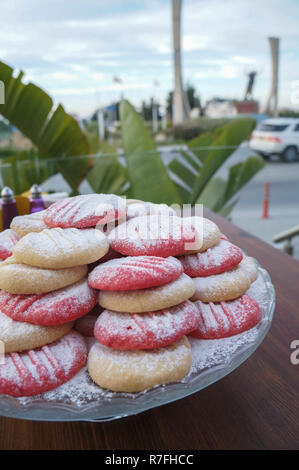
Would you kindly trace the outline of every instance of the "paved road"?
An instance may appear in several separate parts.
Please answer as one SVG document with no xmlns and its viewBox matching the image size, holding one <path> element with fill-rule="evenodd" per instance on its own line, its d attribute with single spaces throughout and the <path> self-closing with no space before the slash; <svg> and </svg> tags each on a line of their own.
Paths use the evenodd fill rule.
<svg viewBox="0 0 299 470">
<path fill-rule="evenodd" d="M 269 161 L 263 170 L 256 175 L 240 193 L 240 199 L 232 214 L 232 219 L 234 223 L 270 243 L 272 243 L 273 236 L 294 226 L 299 224 L 299 162 L 289 164 L 278 161 Z M 270 184 L 269 219 L 261 219 L 264 193 L 264 184 L 268 180 Z M 227 165 L 240 161 L 250 155 L 253 155 L 249 148 L 244 147 L 240 149 L 228 160 Z M 299 259 L 299 236 L 294 241 L 294 256 Z"/>
</svg>

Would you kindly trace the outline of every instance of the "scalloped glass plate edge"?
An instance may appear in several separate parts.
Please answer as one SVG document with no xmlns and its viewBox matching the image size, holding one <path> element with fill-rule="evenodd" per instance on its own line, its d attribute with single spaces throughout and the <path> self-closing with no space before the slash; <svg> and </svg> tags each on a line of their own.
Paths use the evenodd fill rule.
<svg viewBox="0 0 299 470">
<path fill-rule="evenodd" d="M 268 301 L 267 310 L 264 314 L 256 341 L 243 345 L 234 352 L 230 358 L 229 362 L 224 361 L 217 365 L 202 370 L 196 374 L 191 375 L 188 381 L 177 382 L 155 387 L 145 392 L 138 393 L 133 397 L 127 397 L 122 394 L 116 394 L 112 398 L 94 402 L 81 406 L 76 406 L 68 403 L 52 402 L 41 400 L 26 404 L 21 403 L 15 398 L 0 394 L 0 415 L 5 417 L 43 421 L 79 421 L 102 422 L 113 420 L 132 415 L 184 398 L 201 390 L 221 379 L 237 368 L 252 355 L 263 341 L 270 328 L 275 308 L 275 291 L 268 272 L 259 266 L 259 270 L 266 288 Z"/>
</svg>

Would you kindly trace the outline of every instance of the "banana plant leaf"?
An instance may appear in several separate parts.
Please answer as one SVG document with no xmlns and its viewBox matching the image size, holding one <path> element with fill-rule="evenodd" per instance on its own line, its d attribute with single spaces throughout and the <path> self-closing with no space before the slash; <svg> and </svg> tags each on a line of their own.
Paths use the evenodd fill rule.
<svg viewBox="0 0 299 470">
<path fill-rule="evenodd" d="M 173 160 L 172 161 L 168 166 L 169 170 L 172 172 L 179 178 L 191 189 L 195 183 L 197 174 L 194 170 L 189 167 L 190 166 L 187 167 L 185 161 L 184 163 L 177 158 Z M 186 159 L 184 158 L 183 162 Z"/>
<path fill-rule="evenodd" d="M 84 131 L 94 154 L 98 154 L 94 158 L 94 163 L 86 178 L 93 191 L 97 193 L 112 193 L 120 195 L 123 193 L 123 188 L 127 182 L 127 172 L 125 167 L 120 163 L 118 154 L 115 148 L 111 145 L 104 141 L 100 140 L 98 135 L 87 131 Z"/>
<path fill-rule="evenodd" d="M 0 168 L 3 185 L 9 186 L 16 194 L 20 194 L 30 188 L 34 184 L 40 184 L 42 183 L 57 172 L 54 161 L 50 160 L 42 160 L 38 159 L 37 151 L 34 149 L 31 150 L 14 153 L 14 155 L 2 159 Z"/>
<path fill-rule="evenodd" d="M 209 152 L 209 151 L 208 147 L 212 146 L 213 142 L 215 139 L 215 133 L 211 131 L 207 131 L 200 135 L 201 136 L 196 137 L 188 142 L 188 146 L 193 152 L 199 160 L 203 162 L 207 156 Z M 203 147 L 202 149 L 200 148 Z"/>
<path fill-rule="evenodd" d="M 209 183 L 202 192 L 197 201 L 197 203 L 203 204 L 206 207 L 213 211 L 217 211 L 221 203 L 224 199 L 224 195 L 226 190 L 226 182 L 223 178 L 217 177 L 213 177 L 209 182 Z"/>
<path fill-rule="evenodd" d="M 237 146 L 246 139 L 253 129 L 255 125 L 255 120 L 248 118 L 240 118 L 232 121 L 223 127 L 223 130 L 213 142 L 213 146 L 217 149 L 211 149 L 205 159 L 199 173 L 198 173 L 189 202 L 194 204 L 210 180 L 219 168 L 226 160 L 231 155 L 232 151 L 231 146 Z"/>
<path fill-rule="evenodd" d="M 74 118 L 66 113 L 63 107 L 60 104 L 55 110 L 52 98 L 44 91 L 32 83 L 26 84 L 22 83 L 23 72 L 20 72 L 18 76 L 14 79 L 12 68 L 0 61 L 0 80 L 4 83 L 5 91 L 5 103 L 0 105 L 0 114 L 7 119 L 22 132 L 22 134 L 30 139 L 39 152 L 39 157 L 50 158 L 91 155 L 91 149 L 87 138 Z M 74 191 L 75 193 L 79 184 L 83 180 L 92 164 L 92 156 L 88 158 L 82 159 L 75 165 L 61 163 L 60 170 Z"/>
<path fill-rule="evenodd" d="M 96 193 L 107 193 L 122 194 L 123 188 L 127 180 L 126 170 L 121 164 L 118 159 L 116 155 L 103 155 L 95 158 L 94 167 L 90 170 L 86 179 L 92 188 Z"/>
<path fill-rule="evenodd" d="M 221 215 L 226 218 L 230 215 L 231 212 L 238 202 L 239 200 L 239 198 L 236 199 L 228 205 L 222 208 L 217 212 Z"/>
<path fill-rule="evenodd" d="M 118 155 L 116 149 L 111 145 L 105 141 L 101 140 L 97 134 L 85 130 L 84 132 L 86 136 L 90 146 L 93 154 L 112 154 L 116 156 Z"/>
<path fill-rule="evenodd" d="M 180 204 L 183 203 L 178 190 L 171 179 L 152 138 L 142 119 L 132 106 L 128 101 L 123 101 L 120 106 L 120 115 L 124 149 L 130 187 L 129 196 L 133 198 L 159 203 L 173 204 L 174 203 Z"/>
<path fill-rule="evenodd" d="M 264 160 L 260 157 L 249 157 L 245 162 L 241 162 L 234 165 L 230 167 L 228 180 L 227 180 L 225 192 L 223 198 L 224 203 L 230 200 L 243 186 L 247 184 L 252 177 L 257 173 L 264 168 L 265 164 Z"/>
<path fill-rule="evenodd" d="M 180 193 L 184 203 L 201 203 L 212 210 L 227 215 L 233 208 L 237 201 L 230 202 L 235 195 L 264 165 L 263 160 L 259 157 L 250 157 L 245 161 L 232 166 L 229 170 L 229 175 L 227 180 L 214 176 L 216 172 L 236 148 L 251 132 L 255 124 L 255 120 L 240 118 L 232 121 L 219 128 L 206 132 L 188 143 L 189 152 L 180 151 L 180 156 L 173 160 L 169 165 L 169 170 L 176 175 L 175 182 Z"/>
<path fill-rule="evenodd" d="M 239 199 L 235 199 L 232 203 L 231 199 L 235 197 L 242 187 L 246 185 L 255 175 L 258 172 L 266 165 L 261 157 L 249 157 L 246 161 L 238 163 L 230 167 L 229 171 L 229 175 L 227 180 L 217 177 L 212 178 L 206 186 L 196 202 L 203 204 L 210 209 L 223 215 L 227 216 L 236 204 Z"/>
<path fill-rule="evenodd" d="M 175 158 L 169 165 L 169 170 L 182 180 L 185 185 L 193 189 L 187 197 L 185 192 L 184 199 L 184 203 L 195 203 L 206 185 L 221 165 L 230 155 L 235 149 L 248 135 L 251 131 L 255 121 L 251 119 L 237 119 L 225 125 L 212 131 L 208 131 L 193 139 L 188 143 L 189 153 L 181 149 L 179 158 Z M 213 148 L 219 146 L 219 149 Z"/>
</svg>

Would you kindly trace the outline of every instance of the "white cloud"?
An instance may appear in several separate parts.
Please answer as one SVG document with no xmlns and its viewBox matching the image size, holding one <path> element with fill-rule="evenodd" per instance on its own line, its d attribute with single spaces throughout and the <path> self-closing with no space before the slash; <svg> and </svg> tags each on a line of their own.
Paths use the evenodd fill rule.
<svg viewBox="0 0 299 470">
<path fill-rule="evenodd" d="M 241 64 L 252 64 L 252 58 L 243 56 L 233 56 L 232 59 L 233 62 Z"/>
<path fill-rule="evenodd" d="M 234 78 L 238 76 L 237 69 L 235 66 L 231 65 L 224 65 L 220 70 L 219 75 L 224 78 Z"/>
<path fill-rule="evenodd" d="M 77 77 L 75 74 L 64 72 L 56 72 L 51 74 L 51 78 L 55 80 L 66 81 L 72 81 L 77 79 Z"/>
<path fill-rule="evenodd" d="M 80 72 L 86 71 L 87 69 L 87 68 L 79 64 L 70 64 L 70 68 L 75 71 Z"/>
<path fill-rule="evenodd" d="M 104 74 L 100 72 L 95 73 L 91 74 L 91 77 L 95 80 L 103 80 L 104 76 Z"/>
<path fill-rule="evenodd" d="M 134 89 L 140 89 L 145 90 L 151 87 L 150 85 L 145 83 L 126 83 L 120 84 L 114 83 L 116 84 L 106 85 L 100 87 L 68 88 L 70 87 L 53 89 L 52 88 L 51 93 L 55 95 L 76 95 L 80 96 L 93 94 L 98 92 L 115 91 L 120 91 Z"/>
<path fill-rule="evenodd" d="M 94 91 L 95 79 L 100 81 L 104 100 L 114 99 L 118 90 L 111 81 L 114 74 L 125 79 L 128 93 L 147 99 L 153 92 L 152 82 L 157 79 L 160 83 L 159 94 L 165 93 L 173 87 L 172 67 L 171 2 L 163 0 L 139 0 L 135 3 L 124 0 L 114 0 L 110 3 L 105 0 L 52 0 L 48 3 L 37 0 L 12 0 L 1 3 L 0 58 L 16 68 L 23 68 L 40 86 L 52 91 L 70 106 L 72 98 L 76 112 L 94 106 L 93 100 L 85 101 L 79 96 L 91 96 Z M 298 78 L 298 35 L 299 3 L 295 0 L 258 0 L 201 0 L 184 0 L 182 22 L 184 80 L 195 84 L 204 100 L 214 95 L 227 95 L 241 98 L 244 92 L 247 70 L 253 67 L 259 71 L 254 92 L 257 98 L 264 100 L 269 88 L 270 58 L 267 36 L 274 35 L 281 37 L 280 84 L 280 102 L 286 105 L 289 101 L 291 81 Z M 76 84 L 80 79 L 80 87 L 87 90 L 85 94 L 76 87 L 65 86 L 68 81 Z"/>
<path fill-rule="evenodd" d="M 197 37 L 193 34 L 184 34 L 182 38 L 182 50 L 186 52 L 194 51 L 198 50 L 203 49 L 208 46 L 208 38 L 205 38 L 207 37 L 201 35 L 197 35 Z"/>
</svg>

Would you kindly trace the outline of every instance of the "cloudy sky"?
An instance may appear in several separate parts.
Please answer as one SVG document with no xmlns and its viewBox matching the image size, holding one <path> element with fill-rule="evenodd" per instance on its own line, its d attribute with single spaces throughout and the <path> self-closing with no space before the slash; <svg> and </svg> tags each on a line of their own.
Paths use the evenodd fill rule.
<svg viewBox="0 0 299 470">
<path fill-rule="evenodd" d="M 122 93 L 136 104 L 143 99 L 154 95 L 162 102 L 173 84 L 171 37 L 171 0 L 12 0 L 2 1 L 0 5 L 0 60 L 26 72 L 26 78 L 45 88 L 58 102 L 62 102 L 68 111 L 87 116 L 96 107 L 117 99 Z M 280 71 L 280 106 L 294 106 L 294 87 L 299 87 L 299 32 L 298 28 L 299 0 L 184 0 L 182 24 L 183 72 L 185 82 L 189 81 L 195 86 L 204 102 L 214 96 L 221 96 L 241 99 L 244 92 L 247 72 L 253 68 L 259 71 L 254 96 L 264 104 L 270 85 L 270 66 L 268 36 L 279 36 L 281 40 Z M 113 81 L 115 75 L 124 82 L 119 84 Z M 159 81 L 159 86 L 154 86 L 155 81 Z"/>
</svg>

